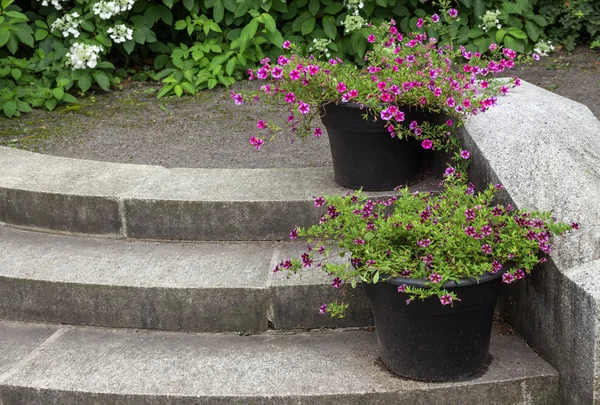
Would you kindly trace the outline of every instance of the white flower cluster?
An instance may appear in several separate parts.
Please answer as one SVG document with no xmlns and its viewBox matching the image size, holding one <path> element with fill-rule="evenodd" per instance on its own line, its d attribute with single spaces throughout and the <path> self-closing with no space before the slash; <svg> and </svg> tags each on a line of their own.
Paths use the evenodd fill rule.
<svg viewBox="0 0 600 405">
<path fill-rule="evenodd" d="M 345 4 L 349 11 L 349 14 L 358 15 L 359 13 L 359 9 L 361 9 L 365 6 L 363 0 L 344 0 L 344 4 Z"/>
<path fill-rule="evenodd" d="M 51 26 L 52 31 L 57 30 L 62 32 L 63 37 L 68 37 L 71 33 L 75 38 L 79 38 L 80 33 L 78 29 L 80 24 L 79 16 L 80 16 L 76 11 L 70 14 L 66 14 L 62 17 L 57 19 Z"/>
<path fill-rule="evenodd" d="M 345 20 L 340 23 L 345 27 L 345 33 L 347 34 L 351 32 L 355 31 L 363 27 L 366 23 L 366 21 L 363 17 L 359 15 L 355 15 L 347 14 Z"/>
<path fill-rule="evenodd" d="M 555 50 L 554 46 L 552 45 L 550 41 L 548 41 L 540 40 L 540 41 L 536 43 L 534 48 L 534 52 L 541 56 L 546 56 L 551 52 Z"/>
<path fill-rule="evenodd" d="M 492 11 L 487 10 L 482 19 L 482 23 L 478 26 L 483 29 L 484 32 L 488 32 L 488 30 L 494 28 L 501 29 L 502 26 L 497 18 L 500 14 L 500 10 Z"/>
<path fill-rule="evenodd" d="M 107 32 L 115 43 L 121 43 L 127 40 L 132 40 L 133 29 L 127 27 L 123 24 L 118 24 L 108 29 Z"/>
<path fill-rule="evenodd" d="M 313 39 L 313 43 L 311 47 L 311 52 L 317 51 L 319 53 L 324 53 L 326 57 L 330 57 L 330 54 L 328 49 L 328 45 L 332 42 L 330 39 L 320 38 L 318 39 Z"/>
<path fill-rule="evenodd" d="M 67 59 L 66 66 L 72 66 L 72 70 L 80 69 L 93 68 L 97 65 L 99 54 L 104 49 L 100 46 L 94 45 L 90 45 L 83 43 L 74 43 L 66 55 Z"/>
<path fill-rule="evenodd" d="M 47 6 L 51 4 L 57 10 L 61 10 L 62 8 L 62 2 L 66 2 L 68 0 L 42 0 L 42 6 Z"/>
<path fill-rule="evenodd" d="M 102 19 L 106 20 L 122 12 L 132 9 L 135 0 L 101 0 L 94 4 L 92 8 L 93 12 L 97 15 Z"/>
</svg>

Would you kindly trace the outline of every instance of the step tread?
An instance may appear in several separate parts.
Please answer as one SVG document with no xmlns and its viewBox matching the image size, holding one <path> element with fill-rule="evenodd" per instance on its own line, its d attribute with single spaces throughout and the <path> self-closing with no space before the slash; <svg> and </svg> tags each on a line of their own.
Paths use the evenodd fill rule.
<svg viewBox="0 0 600 405">
<path fill-rule="evenodd" d="M 305 333 L 281 333 L 271 332 L 250 336 L 239 336 L 231 334 L 190 334 L 115 330 L 79 327 L 58 327 L 53 335 L 38 348 L 40 334 L 48 334 L 48 325 L 11 323 L 0 321 L 0 342 L 20 340 L 32 342 L 28 347 L 21 348 L 20 359 L 0 350 L 0 367 L 9 368 L 0 378 L 0 390 L 6 405 L 13 405 L 10 400 L 43 394 L 50 398 L 54 395 L 64 400 L 72 394 L 85 398 L 82 394 L 112 395 L 113 403 L 126 403 L 116 401 L 114 396 L 137 396 L 130 403 L 143 403 L 155 397 L 156 403 L 176 404 L 178 400 L 193 398 L 197 401 L 180 403 L 222 403 L 261 403 L 267 398 L 276 403 L 289 403 L 292 398 L 316 401 L 306 403 L 355 403 L 381 403 L 381 399 L 402 398 L 401 403 L 414 403 L 411 399 L 420 398 L 420 403 L 442 403 L 438 402 L 423 402 L 425 398 L 444 398 L 446 404 L 458 394 L 462 403 L 509 404 L 529 398 L 531 404 L 543 403 L 536 400 L 539 396 L 548 397 L 546 390 L 553 392 L 557 373 L 517 337 L 494 332 L 490 350 L 493 359 L 486 371 L 469 380 L 455 383 L 423 383 L 395 377 L 377 363 L 377 340 L 374 332 L 355 330 L 334 330 Z M 318 398 L 336 400 L 329 402 L 318 402 Z M 486 402 L 482 401 L 481 395 L 486 395 Z"/>
</svg>

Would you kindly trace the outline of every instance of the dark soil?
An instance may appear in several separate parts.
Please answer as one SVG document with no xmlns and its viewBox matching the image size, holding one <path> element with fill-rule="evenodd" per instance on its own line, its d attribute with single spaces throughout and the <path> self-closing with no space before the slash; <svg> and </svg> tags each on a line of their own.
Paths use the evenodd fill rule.
<svg viewBox="0 0 600 405">
<path fill-rule="evenodd" d="M 0 144 L 52 155 L 115 162 L 159 165 L 167 167 L 246 168 L 289 167 L 315 167 L 329 165 L 331 161 L 327 137 L 291 143 L 289 137 L 283 134 L 257 152 L 249 145 L 248 138 L 257 133 L 256 120 L 281 117 L 282 113 L 268 106 L 245 105 L 236 107 L 230 97 L 231 89 L 218 89 L 203 92 L 195 97 L 155 99 L 157 84 L 127 83 L 123 89 L 82 99 L 78 105 L 60 108 L 52 112 L 36 111 L 16 119 L 0 119 Z M 531 65 L 525 65 L 514 70 L 513 74 L 529 82 L 586 105 L 600 120 L 600 52 L 578 47 L 573 53 L 557 52 Z M 248 82 L 235 85 L 234 89 L 247 86 Z"/>
</svg>

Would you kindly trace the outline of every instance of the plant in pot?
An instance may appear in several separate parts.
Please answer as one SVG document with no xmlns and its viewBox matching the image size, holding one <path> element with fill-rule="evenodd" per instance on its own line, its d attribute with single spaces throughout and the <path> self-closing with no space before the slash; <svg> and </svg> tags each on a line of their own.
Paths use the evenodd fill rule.
<svg viewBox="0 0 600 405">
<path fill-rule="evenodd" d="M 549 212 L 516 210 L 510 204 L 505 206 L 495 202 L 494 197 L 502 185 L 491 185 L 483 191 L 475 193 L 473 186 L 451 166 L 447 169 L 442 192 L 410 193 L 407 188 L 399 189 L 399 195 L 384 200 L 370 199 L 357 192 L 343 196 L 320 197 L 315 200 L 316 207 L 326 207 L 326 211 L 318 224 L 305 228 L 295 228 L 290 235 L 291 239 L 306 237 L 310 243 L 308 250 L 298 259 L 286 260 L 277 265 L 275 271 L 291 274 L 316 265 L 333 277 L 332 286 L 338 288 L 345 282 L 355 287 L 361 282 L 371 303 L 379 342 L 381 361 L 393 372 L 402 376 L 425 381 L 442 381 L 466 377 L 480 370 L 487 362 L 494 310 L 501 284 L 523 279 L 551 250 L 549 239 L 553 235 L 562 234 L 579 225 L 554 221 Z M 319 311 L 341 318 L 348 305 L 342 301 L 322 305 Z M 468 151 L 461 151 L 462 157 L 468 157 Z"/>
<path fill-rule="evenodd" d="M 457 10 L 448 8 L 449 1 L 442 1 L 442 12 L 429 18 L 428 24 L 449 39 L 440 42 L 424 33 L 400 34 L 393 20 L 375 27 L 370 26 L 362 28 L 371 46 L 365 57 L 365 68 L 345 63 L 337 58 L 322 60 L 322 55 L 304 57 L 294 53 L 294 46 L 287 41 L 282 46 L 290 52 L 274 61 L 265 58 L 258 69 L 249 71 L 250 80 L 266 81 L 257 91 L 231 94 L 237 105 L 247 100 L 261 100 L 283 107 L 287 112 L 287 119 L 282 123 L 258 120 L 257 128 L 271 133 L 270 140 L 286 127 L 294 137 L 304 139 L 310 136 L 320 137 L 324 132 L 318 124 L 319 118 L 326 129 L 330 143 L 336 183 L 350 188 L 368 190 L 393 190 L 396 186 L 411 184 L 421 179 L 426 150 L 455 150 L 457 143 L 452 133 L 468 115 L 482 113 L 497 104 L 497 96 L 508 93 L 511 86 L 520 85 L 517 78 L 501 81 L 492 79 L 495 75 L 513 67 L 518 58 L 515 51 L 494 45 L 490 47 L 490 57 L 454 48 L 447 27 L 457 16 Z M 261 136 L 252 136 L 249 141 L 257 150 L 266 142 Z M 446 167 L 445 162 L 441 166 L 440 175 Z M 420 19 L 419 26 L 427 24 Z"/>
</svg>

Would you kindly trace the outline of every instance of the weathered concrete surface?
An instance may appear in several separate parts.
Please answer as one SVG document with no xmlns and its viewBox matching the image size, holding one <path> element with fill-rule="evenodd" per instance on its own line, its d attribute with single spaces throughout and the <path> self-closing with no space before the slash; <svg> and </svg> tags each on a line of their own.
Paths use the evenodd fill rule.
<svg viewBox="0 0 600 405">
<path fill-rule="evenodd" d="M 472 152 L 471 178 L 480 186 L 490 182 L 503 184 L 508 191 L 501 196 L 505 203 L 511 202 L 521 209 L 551 210 L 556 218 L 578 220 L 582 229 L 556 241 L 550 261 L 524 283 L 517 283 L 509 292 L 504 312 L 516 329 L 546 358 L 558 369 L 560 376 L 561 404 L 600 404 L 600 324 L 596 288 L 600 275 L 598 261 L 600 257 L 600 145 L 600 123 L 585 106 L 526 83 L 522 87 L 500 100 L 500 106 L 467 121 L 463 135 L 466 145 Z M 582 271 L 586 274 L 585 282 L 581 277 Z"/>
<path fill-rule="evenodd" d="M 494 334 L 490 349 L 493 359 L 485 372 L 469 380 L 452 383 L 423 383 L 395 377 L 377 363 L 377 340 L 374 332 L 343 330 L 293 334 L 270 333 L 245 337 L 226 335 L 101 330 L 90 328 L 72 328 L 50 343 L 26 364 L 22 364 L 0 383 L 0 398 L 4 405 L 19 405 L 31 403 L 127 405 L 200 404 L 300 404 L 351 405 L 378 404 L 419 405 L 434 404 L 505 405 L 509 404 L 536 405 L 557 405 L 556 372 L 516 337 Z"/>
<path fill-rule="evenodd" d="M 227 169 L 167 169 L 162 167 L 89 161 L 43 155 L 0 147 L 0 221 L 17 225 L 83 233 L 118 235 L 125 237 L 174 240 L 272 240 L 285 239 L 294 225 L 308 226 L 320 217 L 320 211 L 313 206 L 314 198 L 321 195 L 345 193 L 349 190 L 334 184 L 332 167 L 318 168 Z M 414 190 L 428 190 L 436 187 L 436 181 L 428 180 L 414 186 Z M 369 193 L 380 196 L 390 193 Z"/>
<path fill-rule="evenodd" d="M 8 371 L 16 364 L 24 359 L 54 333 L 58 330 L 57 326 L 26 324 L 7 322 L 0 322 L 0 383 L 4 378 L 8 377 Z"/>
<path fill-rule="evenodd" d="M 288 280 L 283 273 L 273 274 L 274 263 L 300 255 L 305 245 L 267 242 L 240 243 L 232 242 L 152 242 L 49 234 L 0 227 L 0 318 L 25 321 L 37 321 L 99 326 L 211 332 L 232 331 L 265 331 L 270 320 L 276 329 L 317 328 L 328 326 L 364 326 L 373 324 L 369 304 L 361 288 L 354 290 L 346 286 L 342 291 L 350 307 L 347 318 L 338 320 L 319 314 L 318 306 L 337 298 L 338 291 L 330 287 L 330 279 L 320 271 L 309 271 Z"/>
</svg>

